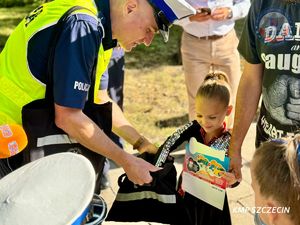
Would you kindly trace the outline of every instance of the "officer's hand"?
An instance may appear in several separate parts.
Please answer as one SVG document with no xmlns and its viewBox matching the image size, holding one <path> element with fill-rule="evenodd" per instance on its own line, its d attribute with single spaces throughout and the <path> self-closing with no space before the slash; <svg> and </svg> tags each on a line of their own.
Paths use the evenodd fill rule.
<svg viewBox="0 0 300 225">
<path fill-rule="evenodd" d="M 128 153 L 127 157 L 126 162 L 122 163 L 122 166 L 129 179 L 130 180 L 134 183 L 140 185 L 147 184 L 152 182 L 152 177 L 149 172 L 154 172 L 160 170 L 160 168 L 156 167 L 142 159 Z"/>
</svg>

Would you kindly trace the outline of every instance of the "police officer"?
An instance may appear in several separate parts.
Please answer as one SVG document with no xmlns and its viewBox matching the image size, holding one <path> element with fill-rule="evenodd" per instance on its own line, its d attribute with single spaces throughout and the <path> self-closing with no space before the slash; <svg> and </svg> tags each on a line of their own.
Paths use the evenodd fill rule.
<svg viewBox="0 0 300 225">
<path fill-rule="evenodd" d="M 54 26 L 62 15 L 70 8 L 77 5 L 85 8 L 74 12 L 67 18 L 62 32 L 55 47 L 55 55 L 53 65 L 53 92 L 55 116 L 55 124 L 71 137 L 84 146 L 93 151 L 111 159 L 124 169 L 130 180 L 137 184 L 142 184 L 151 182 L 150 172 L 158 169 L 152 165 L 124 151 L 111 141 L 107 135 L 82 111 L 85 105 L 90 87 L 99 87 L 101 74 L 105 71 L 111 53 L 111 49 L 116 46 L 117 41 L 127 52 L 140 44 L 150 45 L 156 32 L 159 30 L 166 42 L 168 38 L 168 29 L 175 20 L 194 14 L 195 10 L 183 0 L 62 0 L 47 3 L 37 8 L 21 22 L 9 38 L 0 56 L 0 124 L 11 123 L 22 124 L 21 113 L 23 106 L 37 99 L 41 99 L 45 97 L 47 59 L 49 52 L 49 45 Z M 112 112 L 112 118 L 113 128 L 127 141 L 132 144 L 140 151 L 155 151 L 153 145 L 140 135 L 125 118 L 121 110 L 114 104 Z M 94 91 L 94 103 L 101 104 L 108 100 L 106 91 Z M 97 75 L 95 81 L 91 81 L 93 73 Z"/>
</svg>

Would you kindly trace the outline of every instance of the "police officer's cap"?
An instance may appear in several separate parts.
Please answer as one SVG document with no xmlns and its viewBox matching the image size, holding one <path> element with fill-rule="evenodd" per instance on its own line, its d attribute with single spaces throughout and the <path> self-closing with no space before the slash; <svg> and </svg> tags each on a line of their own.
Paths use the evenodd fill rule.
<svg viewBox="0 0 300 225">
<path fill-rule="evenodd" d="M 147 0 L 154 9 L 154 14 L 159 31 L 161 34 L 165 42 L 167 42 L 169 37 L 169 28 L 175 20 L 177 20 L 196 14 L 196 10 L 189 4 L 184 0 Z"/>
</svg>

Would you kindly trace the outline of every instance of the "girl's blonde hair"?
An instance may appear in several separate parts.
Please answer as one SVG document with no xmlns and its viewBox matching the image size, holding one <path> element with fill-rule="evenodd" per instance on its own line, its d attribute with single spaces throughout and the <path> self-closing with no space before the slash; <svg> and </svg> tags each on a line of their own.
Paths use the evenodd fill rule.
<svg viewBox="0 0 300 225">
<path fill-rule="evenodd" d="M 253 172 L 260 188 L 261 194 L 266 198 L 270 197 L 279 203 L 283 207 L 290 207 L 290 212 L 289 214 L 292 220 L 296 224 L 300 224 L 300 170 L 299 166 L 300 160 L 300 137 L 298 134 L 295 138 L 271 140 L 271 141 L 263 143 L 256 151 L 253 158 L 255 162 Z"/>
<path fill-rule="evenodd" d="M 220 71 L 216 71 L 211 73 L 210 73 L 205 77 L 204 81 L 197 91 L 196 98 L 200 97 L 213 98 L 217 99 L 224 103 L 227 107 L 230 104 L 231 90 L 228 80 L 227 76 L 224 72 Z"/>
</svg>

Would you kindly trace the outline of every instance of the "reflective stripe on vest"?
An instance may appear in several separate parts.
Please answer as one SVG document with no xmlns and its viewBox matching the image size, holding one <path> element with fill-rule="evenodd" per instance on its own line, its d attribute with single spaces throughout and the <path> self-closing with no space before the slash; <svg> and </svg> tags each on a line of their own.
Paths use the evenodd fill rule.
<svg viewBox="0 0 300 225">
<path fill-rule="evenodd" d="M 15 123 L 21 124 L 21 111 L 23 106 L 34 100 L 44 98 L 45 94 L 45 85 L 38 80 L 32 75 L 27 62 L 27 49 L 29 40 L 37 33 L 42 30 L 57 23 L 60 17 L 70 8 L 76 5 L 85 7 L 90 10 L 79 10 L 73 13 L 85 13 L 95 18 L 95 20 L 100 21 L 96 16 L 98 13 L 97 8 L 93 0 L 62 0 L 58 1 L 54 1 L 44 4 L 33 11 L 24 19 L 21 22 L 9 37 L 3 50 L 0 55 L 0 124 L 16 122 Z M 97 92 L 99 88 L 101 76 L 105 71 L 112 53 L 112 50 L 104 51 L 102 45 L 101 45 L 99 49 L 97 66 L 96 70 L 95 89 L 94 97 L 96 103 L 99 103 Z"/>
<path fill-rule="evenodd" d="M 63 144 L 67 144 L 78 143 L 75 139 L 70 138 L 67 134 L 58 134 L 56 135 L 50 135 L 43 137 L 38 138 L 37 141 L 37 146 L 35 147 L 41 147 L 49 145 Z"/>
<path fill-rule="evenodd" d="M 141 192 L 123 193 L 118 193 L 116 197 L 116 200 L 119 201 L 132 201 L 146 199 L 154 199 L 159 201 L 163 203 L 170 204 L 175 204 L 176 202 L 176 198 L 175 194 L 168 195 L 164 194 L 159 194 L 155 192 L 151 191 L 141 191 Z"/>
</svg>

